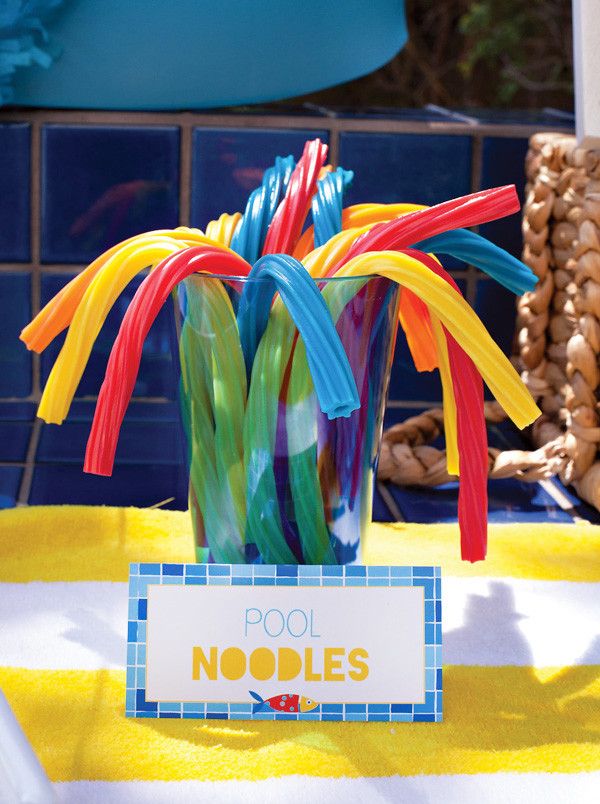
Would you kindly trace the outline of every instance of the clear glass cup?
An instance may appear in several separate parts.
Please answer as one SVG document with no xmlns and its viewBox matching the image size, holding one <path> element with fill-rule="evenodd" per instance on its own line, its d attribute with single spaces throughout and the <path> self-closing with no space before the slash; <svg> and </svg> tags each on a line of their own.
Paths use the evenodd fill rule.
<svg viewBox="0 0 600 804">
<path fill-rule="evenodd" d="M 360 546 L 371 520 L 373 486 L 397 325 L 398 285 L 383 277 L 334 278 L 318 281 L 350 362 L 362 406 L 348 417 L 330 420 L 321 412 L 313 387 L 302 339 L 279 299 L 274 305 L 253 362 L 251 377 L 246 376 L 236 316 L 243 285 L 252 280 L 196 274 L 187 279 L 181 289 L 182 328 L 180 337 L 181 399 L 190 477 L 189 498 L 198 562 L 342 564 L 360 562 Z"/>
</svg>

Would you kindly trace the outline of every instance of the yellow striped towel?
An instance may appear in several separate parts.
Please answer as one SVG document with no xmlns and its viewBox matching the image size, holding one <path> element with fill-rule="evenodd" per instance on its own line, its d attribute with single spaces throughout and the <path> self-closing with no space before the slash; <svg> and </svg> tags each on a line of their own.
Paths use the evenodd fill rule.
<svg viewBox="0 0 600 804">
<path fill-rule="evenodd" d="M 511 801 L 578 802 L 600 801 L 600 530 L 586 524 L 491 525 L 489 560 L 472 566 L 459 562 L 456 525 L 372 525 L 365 553 L 370 564 L 441 564 L 443 576 L 444 662 L 444 720 L 443 724 L 280 722 L 220 722 L 126 719 L 124 715 L 128 563 L 132 561 L 193 561 L 188 515 L 178 512 L 64 506 L 8 510 L 0 514 L 0 685 L 56 788 L 59 800 L 67 802 L 267 802 L 461 802 Z"/>
</svg>

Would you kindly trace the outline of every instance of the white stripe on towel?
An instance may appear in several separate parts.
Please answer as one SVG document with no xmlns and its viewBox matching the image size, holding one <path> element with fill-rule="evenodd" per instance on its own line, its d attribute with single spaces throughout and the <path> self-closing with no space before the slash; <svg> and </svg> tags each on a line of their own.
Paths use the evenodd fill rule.
<svg viewBox="0 0 600 804">
<path fill-rule="evenodd" d="M 564 804 L 571 801 L 580 804 L 597 804 L 600 785 L 600 772 L 563 774 L 551 773 L 499 773 L 491 774 L 364 778 L 329 778 L 293 776 L 257 781 L 227 781 L 215 782 L 193 781 L 161 782 L 74 782 L 54 784 L 60 804 L 163 804 L 188 804 L 205 801 L 214 804 L 281 804 L 304 804 L 317 801 L 321 804 L 387 804 L 392 801 L 407 804 L 495 804 L 505 801 L 514 804 Z"/>
<path fill-rule="evenodd" d="M 591 583 L 499 578 L 467 578 L 445 577 L 443 581 L 443 658 L 445 664 L 481 665 L 564 666 L 575 664 L 600 664 L 600 583 Z M 80 669 L 121 668 L 125 665 L 127 616 L 127 583 L 89 582 L 37 582 L 25 584 L 0 584 L 0 665 L 25 667 L 31 669 Z"/>
</svg>

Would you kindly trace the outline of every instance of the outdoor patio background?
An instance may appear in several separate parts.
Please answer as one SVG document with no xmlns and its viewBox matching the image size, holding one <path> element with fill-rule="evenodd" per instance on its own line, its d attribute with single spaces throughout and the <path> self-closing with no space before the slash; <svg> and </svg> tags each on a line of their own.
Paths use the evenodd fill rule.
<svg viewBox="0 0 600 804">
<path fill-rule="evenodd" d="M 41 387 L 62 342 L 62 336 L 40 358 L 27 350 L 17 337 L 22 327 L 74 274 L 107 247 L 137 232 L 186 224 L 202 228 L 222 212 L 243 211 L 246 199 L 276 155 L 300 156 L 305 139 L 318 136 L 330 144 L 330 162 L 356 172 L 346 203 L 411 201 L 431 204 L 482 188 L 514 182 L 522 194 L 527 137 L 535 131 L 570 127 L 569 118 L 551 111 L 538 116 L 474 115 L 400 109 L 392 117 L 376 113 L 343 117 L 327 110 L 303 110 L 300 115 L 232 114 L 3 111 L 0 115 L 0 427 L 0 508 L 17 504 L 86 503 L 149 506 L 173 497 L 168 507 L 187 508 L 187 488 L 177 404 L 178 371 L 172 360 L 174 331 L 172 307 L 166 305 L 148 337 L 134 399 L 124 423 L 112 479 L 83 475 L 81 467 L 89 425 L 109 352 L 125 308 L 140 281 L 133 282 L 106 322 L 66 423 L 61 428 L 41 423 L 34 414 Z M 468 299 L 502 348 L 510 354 L 515 316 L 514 296 L 468 265 L 447 263 Z M 441 389 L 437 374 L 416 374 L 403 337 L 399 338 L 389 393 L 388 424 L 441 402 Z M 455 488 L 423 492 L 388 487 L 375 497 L 375 514 L 380 519 L 403 518 L 423 521 L 456 517 Z M 515 510 L 517 518 L 569 518 L 545 488 L 508 481 L 493 483 L 491 513 Z M 518 256 L 521 248 L 519 215 L 480 228 L 483 234 Z M 503 446 L 515 440 L 510 429 L 496 428 L 492 437 Z"/>
</svg>

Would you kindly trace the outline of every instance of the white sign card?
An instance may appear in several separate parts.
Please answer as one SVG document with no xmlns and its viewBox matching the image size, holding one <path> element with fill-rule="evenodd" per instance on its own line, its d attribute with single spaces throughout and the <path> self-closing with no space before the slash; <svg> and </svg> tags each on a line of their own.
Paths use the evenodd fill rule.
<svg viewBox="0 0 600 804">
<path fill-rule="evenodd" d="M 439 567 L 400 567 L 185 564 L 142 564 L 131 565 L 130 584 L 126 715 L 133 717 L 231 719 L 385 721 L 438 721 L 442 720 L 441 637 L 441 581 Z"/>
</svg>

